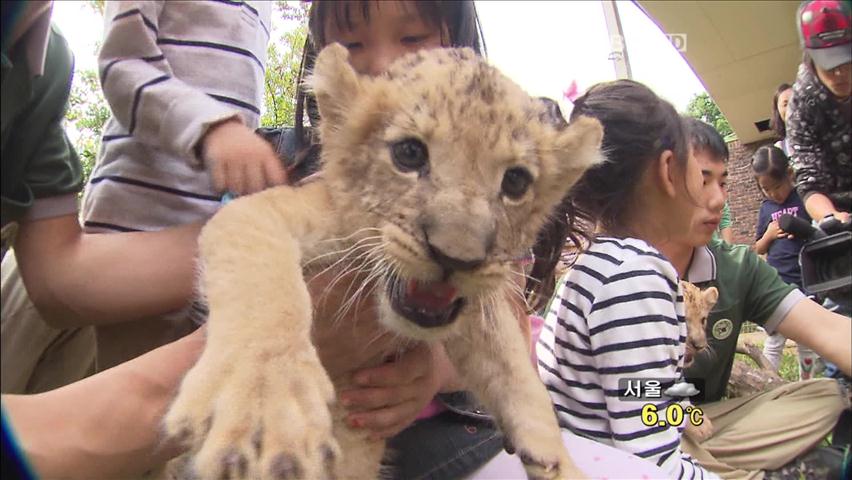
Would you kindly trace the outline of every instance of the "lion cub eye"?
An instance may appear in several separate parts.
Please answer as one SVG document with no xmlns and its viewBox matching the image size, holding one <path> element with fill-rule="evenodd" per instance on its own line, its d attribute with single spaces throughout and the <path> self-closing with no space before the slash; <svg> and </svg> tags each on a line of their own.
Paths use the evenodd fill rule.
<svg viewBox="0 0 852 480">
<path fill-rule="evenodd" d="M 390 146 L 392 159 L 396 167 L 403 172 L 408 172 L 421 170 L 428 164 L 428 150 L 426 145 L 419 140 L 412 138 L 407 138 L 394 143 Z"/>
<path fill-rule="evenodd" d="M 512 199 L 517 199 L 523 196 L 526 192 L 533 179 L 531 174 L 526 168 L 520 167 L 513 167 L 505 171 L 501 186 L 503 194 Z"/>
</svg>

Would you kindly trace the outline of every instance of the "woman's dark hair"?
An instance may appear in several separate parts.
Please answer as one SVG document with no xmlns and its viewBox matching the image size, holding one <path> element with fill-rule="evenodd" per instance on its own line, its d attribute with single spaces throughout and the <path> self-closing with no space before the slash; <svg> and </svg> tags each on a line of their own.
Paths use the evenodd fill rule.
<svg viewBox="0 0 852 480">
<path fill-rule="evenodd" d="M 667 150 L 671 150 L 677 162 L 684 168 L 688 159 L 689 151 L 684 122 L 671 104 L 660 98 L 650 89 L 641 83 L 630 80 L 619 80 L 595 85 L 575 101 L 571 117 L 572 121 L 581 115 L 597 118 L 605 128 L 601 147 L 607 161 L 587 171 L 569 193 L 577 217 L 591 219 L 605 230 L 613 230 L 621 226 L 625 217 L 629 212 L 633 197 L 649 164 Z"/>
<path fill-rule="evenodd" d="M 802 55 L 802 59 L 801 63 L 805 65 L 809 70 L 812 74 L 816 75 L 816 68 L 812 58 L 807 51 L 803 49 Z M 820 80 L 817 78 L 818 82 Z"/>
<path fill-rule="evenodd" d="M 792 88 L 791 84 L 783 83 L 778 86 L 772 100 L 772 115 L 770 121 L 770 127 L 780 138 L 786 138 L 786 121 L 781 116 L 777 105 L 779 96 L 784 92 Z"/>
<path fill-rule="evenodd" d="M 780 148 L 771 145 L 767 145 L 759 148 L 754 154 L 751 161 L 751 166 L 755 177 L 762 175 L 767 175 L 771 178 L 777 181 L 783 180 L 787 177 L 789 169 L 789 159 Z"/>
</svg>

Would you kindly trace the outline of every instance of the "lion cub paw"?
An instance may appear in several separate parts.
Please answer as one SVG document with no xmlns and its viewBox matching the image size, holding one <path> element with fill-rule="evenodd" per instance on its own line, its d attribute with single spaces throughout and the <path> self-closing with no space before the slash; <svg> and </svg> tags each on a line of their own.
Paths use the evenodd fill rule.
<svg viewBox="0 0 852 480">
<path fill-rule="evenodd" d="M 518 451 L 518 455 L 523 465 L 529 480 L 568 480 L 583 479 L 587 478 L 585 474 L 575 466 L 575 464 L 566 455 L 562 455 L 559 459 L 537 457 L 525 451 Z"/>
<path fill-rule="evenodd" d="M 206 352 L 187 376 L 165 420 L 166 435 L 189 446 L 193 460 L 190 465 L 190 475 L 204 479 L 236 479 L 247 478 L 276 479 L 333 478 L 340 449 L 332 436 L 332 421 L 328 405 L 334 400 L 333 386 L 314 352 L 299 359 L 292 353 L 288 356 L 278 352 L 240 354 L 240 362 L 224 360 L 237 357 L 226 355 L 208 356 Z M 251 361 L 245 356 L 255 356 L 257 361 Z"/>
<path fill-rule="evenodd" d="M 526 472 L 528 479 L 543 480 L 551 480 L 586 479 L 586 475 L 578 468 L 565 451 L 559 431 L 557 430 L 554 435 L 542 435 L 538 438 L 532 438 L 525 434 L 526 443 L 518 442 L 517 448 L 510 442 L 506 441 L 506 448 L 509 453 L 516 453 L 521 461 Z"/>
</svg>

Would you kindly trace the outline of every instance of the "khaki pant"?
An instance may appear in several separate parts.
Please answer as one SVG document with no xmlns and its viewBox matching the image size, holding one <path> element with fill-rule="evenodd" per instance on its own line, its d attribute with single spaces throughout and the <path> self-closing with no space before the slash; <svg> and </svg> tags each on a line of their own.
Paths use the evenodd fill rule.
<svg viewBox="0 0 852 480">
<path fill-rule="evenodd" d="M 204 318 L 195 315 L 191 307 L 182 310 L 155 317 L 150 317 L 139 320 L 99 326 L 95 330 L 97 350 L 96 369 L 102 371 L 130 360 L 159 347 L 172 342 L 187 335 L 196 329 L 202 322 L 194 318 Z"/>
<path fill-rule="evenodd" d="M 763 470 L 777 469 L 819 444 L 832 430 L 841 412 L 849 407 L 848 400 L 841 391 L 836 381 L 829 379 L 817 379 L 784 385 L 773 390 L 748 397 L 720 401 L 702 405 L 704 416 L 710 418 L 714 428 L 713 436 L 699 444 L 684 435 L 681 444 L 682 450 L 697 459 L 702 466 L 716 473 L 723 479 L 738 479 L 761 480 L 764 475 Z"/>
<path fill-rule="evenodd" d="M 0 390 L 4 393 L 39 393 L 71 383 L 86 377 L 94 372 L 96 351 L 94 329 L 89 327 L 60 330 L 46 324 L 30 300 L 20 275 L 13 252 L 9 251 L 2 261 L 2 316 L 0 322 L 0 352 L 2 356 Z"/>
</svg>

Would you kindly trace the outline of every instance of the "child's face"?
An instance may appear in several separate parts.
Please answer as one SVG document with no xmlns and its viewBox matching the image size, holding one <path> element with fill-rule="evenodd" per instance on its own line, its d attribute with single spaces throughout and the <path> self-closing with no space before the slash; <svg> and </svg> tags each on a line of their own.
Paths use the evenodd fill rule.
<svg viewBox="0 0 852 480">
<path fill-rule="evenodd" d="M 763 194 L 770 200 L 776 203 L 780 204 L 784 202 L 792 191 L 793 186 L 789 175 L 781 180 L 777 180 L 768 175 L 757 175 L 757 182 Z"/>
<path fill-rule="evenodd" d="M 339 27 L 332 14 L 325 25 L 326 39 L 328 43 L 338 42 L 347 47 L 350 54 L 350 62 L 357 73 L 375 76 L 382 74 L 392 62 L 405 54 L 422 49 L 438 48 L 449 45 L 446 29 L 441 25 L 431 25 L 420 16 L 412 2 L 375 2 L 369 3 L 369 21 L 361 15 L 361 9 L 356 5 L 352 5 L 351 29 L 343 22 Z"/>
<path fill-rule="evenodd" d="M 693 151 L 692 156 L 700 171 L 702 179 L 699 193 L 693 193 L 694 199 L 699 205 L 699 211 L 693 224 L 691 230 L 695 235 L 692 245 L 699 246 L 709 242 L 714 232 L 718 227 L 721 220 L 722 211 L 727 198 L 727 180 L 728 174 L 727 167 L 724 161 L 714 158 L 712 154 L 703 150 Z"/>
<path fill-rule="evenodd" d="M 793 92 L 793 89 L 788 89 L 779 94 L 776 105 L 781 119 L 786 123 L 786 117 L 788 104 Z"/>
</svg>

